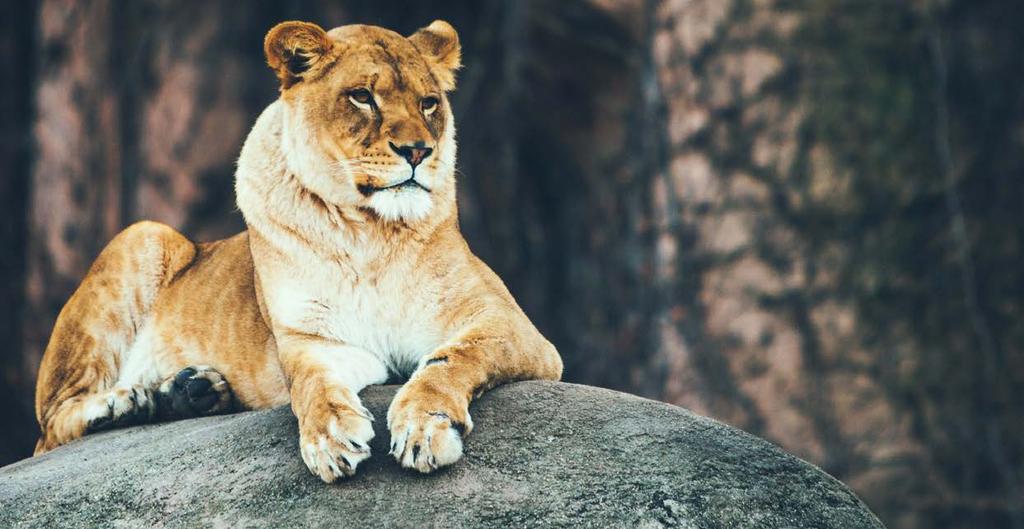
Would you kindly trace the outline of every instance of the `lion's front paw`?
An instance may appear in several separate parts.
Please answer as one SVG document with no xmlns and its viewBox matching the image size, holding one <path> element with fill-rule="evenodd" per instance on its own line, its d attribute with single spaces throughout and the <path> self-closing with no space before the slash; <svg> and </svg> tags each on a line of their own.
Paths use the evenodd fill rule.
<svg viewBox="0 0 1024 529">
<path fill-rule="evenodd" d="M 455 411 L 439 406 L 431 406 L 429 401 L 418 401 L 414 398 L 403 398 L 401 393 L 392 404 L 389 413 L 389 426 L 391 437 L 391 453 L 403 467 L 414 469 L 423 473 L 430 473 L 438 468 L 452 464 L 461 458 L 463 451 L 462 437 L 472 426 L 468 410 Z"/>
<path fill-rule="evenodd" d="M 308 468 L 325 482 L 330 483 L 340 478 L 353 475 L 358 464 L 370 456 L 369 442 L 374 436 L 372 424 L 373 418 L 367 410 L 357 403 L 353 405 L 337 402 L 317 402 L 315 407 L 299 419 L 301 455 Z"/>
</svg>

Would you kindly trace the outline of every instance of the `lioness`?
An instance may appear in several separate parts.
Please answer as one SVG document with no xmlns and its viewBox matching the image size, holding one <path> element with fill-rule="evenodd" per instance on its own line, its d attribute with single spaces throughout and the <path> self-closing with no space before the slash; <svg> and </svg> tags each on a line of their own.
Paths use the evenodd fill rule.
<svg viewBox="0 0 1024 529">
<path fill-rule="evenodd" d="M 563 365 L 557 352 L 529 321 L 498 277 L 469 250 L 458 229 L 455 183 L 455 129 L 448 99 L 460 61 L 459 37 L 449 23 L 436 21 L 407 38 L 381 27 L 346 25 L 327 32 L 312 23 L 285 22 L 271 29 L 263 43 L 267 60 L 280 82 L 280 97 L 261 114 L 243 146 L 236 175 L 237 202 L 249 230 L 226 240 L 197 244 L 165 225 L 143 221 L 124 230 L 105 248 L 59 315 L 42 363 L 36 391 L 36 412 L 42 430 L 37 455 L 93 431 L 155 419 L 169 419 L 290 404 L 299 423 L 301 456 L 311 471 L 328 483 L 349 475 L 370 455 L 371 416 L 356 396 L 366 385 L 384 383 L 391 373 L 410 376 L 387 411 L 392 454 L 402 466 L 427 473 L 460 459 L 463 438 L 473 427 L 468 408 L 471 398 L 503 382 L 533 378 L 559 379 Z"/>
</svg>

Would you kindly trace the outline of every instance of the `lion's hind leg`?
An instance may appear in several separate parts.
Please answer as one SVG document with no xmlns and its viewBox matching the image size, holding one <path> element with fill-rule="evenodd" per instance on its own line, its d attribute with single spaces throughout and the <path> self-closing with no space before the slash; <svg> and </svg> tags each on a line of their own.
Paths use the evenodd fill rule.
<svg viewBox="0 0 1024 529">
<path fill-rule="evenodd" d="M 70 398 L 60 404 L 50 420 L 51 428 L 37 445 L 37 453 L 44 452 L 77 437 L 111 429 L 143 424 L 159 420 L 175 420 L 224 413 L 234 409 L 233 394 L 225 378 L 218 371 L 206 366 L 190 366 L 180 371 L 165 381 L 157 388 L 149 388 L 139 384 L 125 387 L 119 386 L 106 390 Z"/>
<path fill-rule="evenodd" d="M 58 317 L 40 367 L 36 390 L 36 412 L 42 434 L 36 448 L 37 455 L 94 431 L 140 422 L 156 417 L 157 405 L 154 393 L 161 380 L 119 380 L 125 357 L 139 337 L 139 331 L 145 327 L 157 297 L 173 278 L 193 261 L 196 254 L 196 246 L 170 227 L 158 223 L 144 222 L 130 226 L 115 237 L 101 253 Z"/>
<path fill-rule="evenodd" d="M 103 391 L 76 396 L 63 401 L 56 408 L 51 415 L 50 426 L 37 444 L 36 453 L 44 452 L 68 441 L 83 435 L 109 429 L 144 423 L 153 419 L 156 415 L 156 405 L 152 391 L 137 385 L 129 387 L 117 387 Z"/>
</svg>

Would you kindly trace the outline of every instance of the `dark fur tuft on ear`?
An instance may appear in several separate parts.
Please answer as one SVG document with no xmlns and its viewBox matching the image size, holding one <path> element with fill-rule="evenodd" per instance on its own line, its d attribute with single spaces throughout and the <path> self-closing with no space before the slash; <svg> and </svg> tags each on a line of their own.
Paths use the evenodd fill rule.
<svg viewBox="0 0 1024 529">
<path fill-rule="evenodd" d="M 441 20 L 436 20 L 428 26 L 419 30 L 408 38 L 427 61 L 439 83 L 444 91 L 454 90 L 455 85 L 455 71 L 461 67 L 461 49 L 457 32 L 449 23 Z"/>
<path fill-rule="evenodd" d="M 279 23 L 267 33 L 264 43 L 264 49 L 268 65 L 275 71 L 283 89 L 287 89 L 302 80 L 312 70 L 323 66 L 323 60 L 334 45 L 324 30 L 315 24 L 296 21 Z"/>
</svg>

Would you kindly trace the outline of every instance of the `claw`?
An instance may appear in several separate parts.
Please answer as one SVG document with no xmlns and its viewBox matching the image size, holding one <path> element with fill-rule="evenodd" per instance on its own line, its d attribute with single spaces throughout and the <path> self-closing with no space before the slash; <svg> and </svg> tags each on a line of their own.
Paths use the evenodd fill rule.
<svg viewBox="0 0 1024 529">
<path fill-rule="evenodd" d="M 348 437 L 347 442 L 353 446 L 354 451 L 362 453 L 369 452 L 370 450 L 368 446 L 356 440 Z"/>
</svg>

